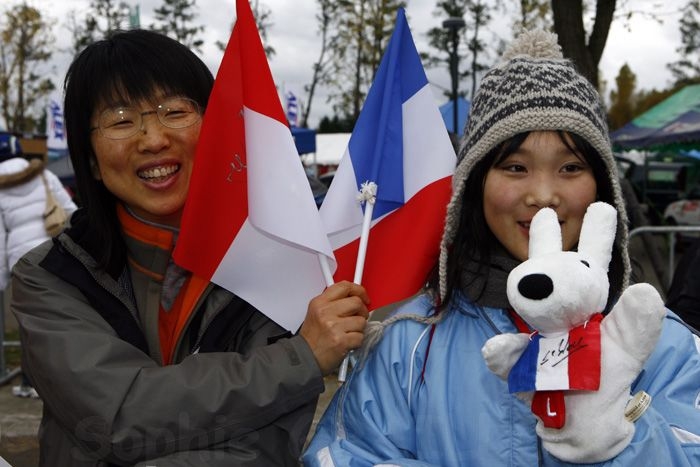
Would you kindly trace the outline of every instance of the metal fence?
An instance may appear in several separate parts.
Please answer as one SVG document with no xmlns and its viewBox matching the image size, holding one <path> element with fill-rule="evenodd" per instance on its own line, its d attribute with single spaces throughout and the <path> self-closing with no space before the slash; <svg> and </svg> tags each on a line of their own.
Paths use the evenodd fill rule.
<svg viewBox="0 0 700 467">
<path fill-rule="evenodd" d="M 700 234 L 700 226 L 643 226 L 632 229 L 629 234 L 630 241 L 635 235 L 646 234 L 665 234 L 668 240 L 667 251 L 667 257 L 666 274 L 662 275 L 667 283 L 663 284 L 667 292 L 671 285 L 676 264 L 675 256 L 676 246 L 676 237 L 678 233 L 689 234 Z"/>
</svg>

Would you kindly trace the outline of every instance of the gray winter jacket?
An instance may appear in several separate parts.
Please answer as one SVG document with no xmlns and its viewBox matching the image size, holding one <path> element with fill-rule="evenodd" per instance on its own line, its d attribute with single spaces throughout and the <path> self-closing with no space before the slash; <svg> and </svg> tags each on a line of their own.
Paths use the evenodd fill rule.
<svg viewBox="0 0 700 467">
<path fill-rule="evenodd" d="M 290 334 L 238 297 L 209 283 L 193 308 L 177 338 L 171 365 L 164 365 L 157 340 L 157 312 L 162 281 L 171 251 L 125 235 L 130 264 L 117 280 L 95 266 L 95 261 L 76 240 L 85 237 L 75 226 L 52 241 L 46 242 L 24 256 L 13 269 L 12 309 L 20 325 L 23 356 L 22 365 L 45 404 L 40 433 L 41 466 L 97 466 L 120 465 L 197 466 L 253 466 L 298 465 L 298 458 L 310 426 L 318 396 L 324 389 L 323 379 L 312 352 L 302 337 Z"/>
</svg>

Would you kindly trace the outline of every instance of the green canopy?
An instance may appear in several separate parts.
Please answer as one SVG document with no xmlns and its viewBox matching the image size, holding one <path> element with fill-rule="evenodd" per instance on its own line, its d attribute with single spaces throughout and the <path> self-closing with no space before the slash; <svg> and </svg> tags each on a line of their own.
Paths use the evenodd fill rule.
<svg viewBox="0 0 700 467">
<path fill-rule="evenodd" d="M 611 139 L 616 149 L 700 149 L 700 84 L 686 86 L 619 129 L 611 133 Z"/>
</svg>

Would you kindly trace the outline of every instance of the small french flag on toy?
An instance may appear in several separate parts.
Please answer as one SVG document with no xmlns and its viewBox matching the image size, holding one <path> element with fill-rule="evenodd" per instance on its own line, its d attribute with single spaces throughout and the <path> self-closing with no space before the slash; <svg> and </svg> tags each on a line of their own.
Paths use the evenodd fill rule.
<svg viewBox="0 0 700 467">
<path fill-rule="evenodd" d="M 572 329 L 567 335 L 556 337 L 544 337 L 538 334 L 533 335 L 531 341 L 509 374 L 508 380 L 510 392 L 569 390 L 598 390 L 600 382 L 601 348 L 600 343 L 600 330 L 601 314 L 596 314 L 585 324 Z"/>
</svg>

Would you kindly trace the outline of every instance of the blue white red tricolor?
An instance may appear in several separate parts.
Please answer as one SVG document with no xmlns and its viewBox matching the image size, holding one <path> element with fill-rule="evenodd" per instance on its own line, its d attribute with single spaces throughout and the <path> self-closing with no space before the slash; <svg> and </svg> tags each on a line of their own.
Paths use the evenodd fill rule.
<svg viewBox="0 0 700 467">
<path fill-rule="evenodd" d="M 600 382 L 601 360 L 600 325 L 603 316 L 598 312 L 586 324 L 574 328 L 567 334 L 555 337 L 544 337 L 538 334 L 533 335 L 530 343 L 509 373 L 508 381 L 510 392 L 566 390 L 598 390 Z"/>
<path fill-rule="evenodd" d="M 333 181 L 320 210 L 322 219 L 334 250 L 338 267 L 334 275 L 335 280 L 353 280 L 363 217 L 363 207 L 356 199 L 362 183 L 373 182 L 377 184 L 377 194 L 366 255 L 362 283 L 368 291 L 373 309 L 410 296 L 419 290 L 437 259 L 447 204 L 451 193 L 451 178 L 456 162 L 455 153 L 412 38 L 403 10 L 399 8 L 395 28 Z"/>
</svg>

